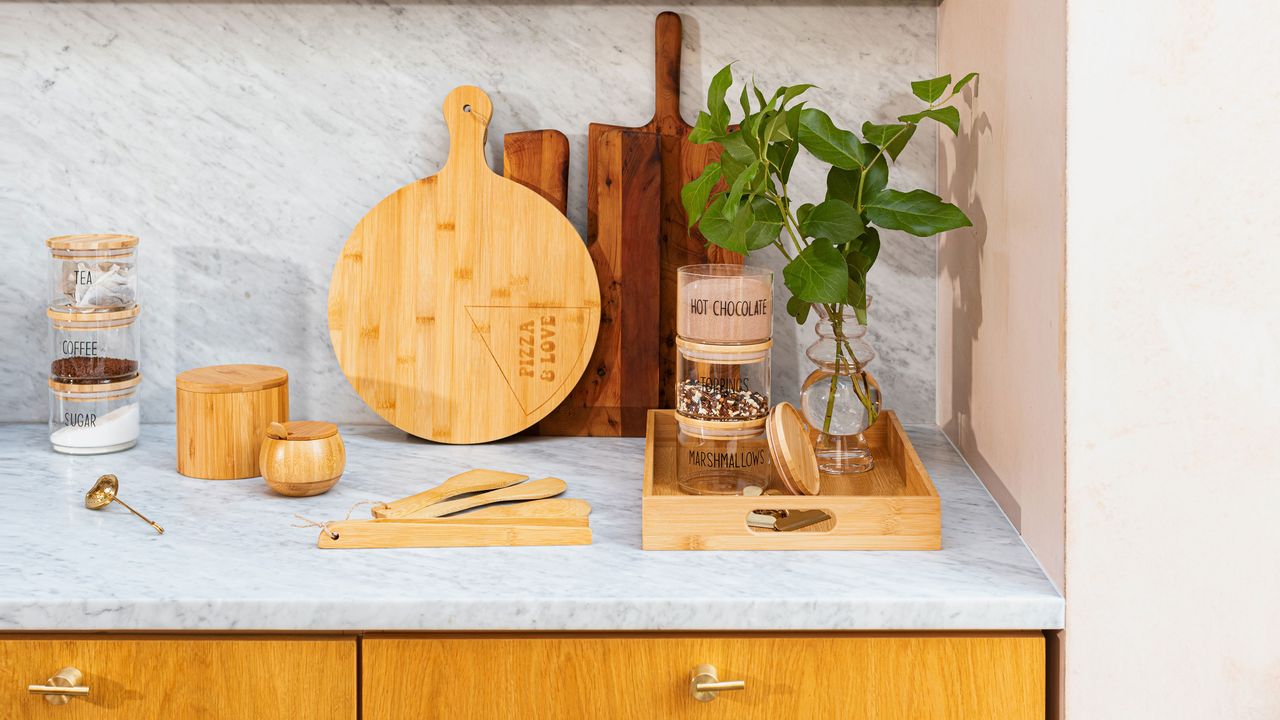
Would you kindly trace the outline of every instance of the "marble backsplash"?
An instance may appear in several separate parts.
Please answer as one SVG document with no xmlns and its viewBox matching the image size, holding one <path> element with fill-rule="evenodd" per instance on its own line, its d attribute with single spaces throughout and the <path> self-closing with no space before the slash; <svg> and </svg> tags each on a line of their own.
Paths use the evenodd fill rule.
<svg viewBox="0 0 1280 720">
<path fill-rule="evenodd" d="M 439 106 L 452 86 L 476 83 L 495 100 L 488 156 L 498 166 L 503 132 L 548 127 L 565 131 L 572 145 L 570 215 L 581 231 L 585 223 L 586 131 L 589 121 L 640 125 L 652 115 L 653 18 L 660 9 L 677 9 L 684 18 L 683 109 L 690 120 L 704 101 L 703 88 L 717 68 L 732 60 L 766 87 L 803 81 L 820 85 L 813 98 L 844 126 L 885 120 L 915 105 L 907 83 L 935 72 L 935 4 L 926 2 L 690 5 L 513 3 L 33 3 L 0 1 L 0 233 L 7 256 L 0 280 L 6 311 L 0 317 L 0 421 L 47 420 L 46 236 L 76 232 L 125 231 L 141 237 L 144 420 L 172 420 L 174 373 L 191 367 L 230 362 L 263 362 L 289 369 L 294 417 L 350 422 L 379 421 L 348 386 L 331 351 L 326 322 L 327 287 L 333 263 L 355 222 L 386 193 L 443 165 L 448 144 Z M 888 233 L 873 279 L 872 341 L 880 353 L 873 366 L 888 402 L 908 422 L 933 422 L 935 402 L 935 241 Z M 775 320 L 774 397 L 794 400 L 806 369 L 803 351 L 814 335 L 780 313 Z M 897 164 L 894 184 L 934 188 L 936 154 L 932 128 L 925 128 Z M 809 198 L 822 191 L 822 175 L 800 166 L 793 191 Z"/>
</svg>

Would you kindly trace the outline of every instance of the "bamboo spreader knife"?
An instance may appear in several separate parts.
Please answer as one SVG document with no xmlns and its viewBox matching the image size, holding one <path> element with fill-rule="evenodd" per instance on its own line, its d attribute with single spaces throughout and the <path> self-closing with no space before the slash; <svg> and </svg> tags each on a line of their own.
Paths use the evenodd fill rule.
<svg viewBox="0 0 1280 720">
<path fill-rule="evenodd" d="M 436 487 L 420 493 L 374 507 L 371 513 L 377 518 L 394 518 L 408 516 L 429 506 L 459 495 L 504 488 L 528 479 L 527 475 L 484 469 L 474 469 L 452 477 Z"/>
</svg>

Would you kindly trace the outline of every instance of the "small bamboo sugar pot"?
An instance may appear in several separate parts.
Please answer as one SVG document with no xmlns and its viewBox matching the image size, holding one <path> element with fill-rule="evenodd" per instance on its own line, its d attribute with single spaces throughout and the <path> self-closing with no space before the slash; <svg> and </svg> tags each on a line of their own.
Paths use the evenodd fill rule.
<svg viewBox="0 0 1280 720">
<path fill-rule="evenodd" d="M 269 487 L 279 494 L 295 497 L 313 496 L 327 492 L 337 483 L 345 468 L 345 446 L 334 423 L 316 421 L 296 421 L 284 423 L 271 423 L 262 444 L 259 457 L 259 466 L 263 477 Z"/>
</svg>

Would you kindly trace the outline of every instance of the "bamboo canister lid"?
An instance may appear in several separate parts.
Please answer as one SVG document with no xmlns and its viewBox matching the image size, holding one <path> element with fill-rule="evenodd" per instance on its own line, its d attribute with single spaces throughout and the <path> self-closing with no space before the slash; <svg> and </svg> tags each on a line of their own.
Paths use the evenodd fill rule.
<svg viewBox="0 0 1280 720">
<path fill-rule="evenodd" d="M 287 372 L 282 368 L 265 365 L 243 364 L 233 364 L 207 367 L 188 370 L 179 374 L 176 379 L 176 386 L 178 390 L 189 392 L 214 394 L 248 392 L 278 387 L 287 383 L 288 377 Z"/>
<path fill-rule="evenodd" d="M 775 406 L 768 419 L 769 446 L 775 467 L 781 480 L 794 494 L 819 495 L 821 479 L 814 446 L 806 423 L 796 408 L 789 403 L 783 402 Z"/>
<path fill-rule="evenodd" d="M 120 234 L 73 234 L 53 237 L 46 240 L 47 248 L 58 250 L 88 250 L 115 249 L 135 247 L 139 244 L 139 239 L 135 236 Z"/>
</svg>

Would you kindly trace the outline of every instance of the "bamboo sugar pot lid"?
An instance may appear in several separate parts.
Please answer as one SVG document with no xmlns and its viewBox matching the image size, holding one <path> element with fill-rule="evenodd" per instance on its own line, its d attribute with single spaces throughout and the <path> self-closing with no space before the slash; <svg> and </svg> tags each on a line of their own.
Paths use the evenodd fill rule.
<svg viewBox="0 0 1280 720">
<path fill-rule="evenodd" d="M 268 427 L 272 422 L 288 422 L 288 373 L 282 368 L 264 365 L 221 365 L 188 370 L 176 377 L 177 469 L 182 475 L 205 479 L 239 479 L 259 476 L 259 452 Z"/>
<path fill-rule="evenodd" d="M 808 426 L 796 408 L 789 403 L 783 402 L 775 406 L 768 416 L 767 427 L 771 456 L 780 479 L 789 491 L 798 495 L 819 495 L 821 486 L 821 478 L 814 446 Z"/>
</svg>

